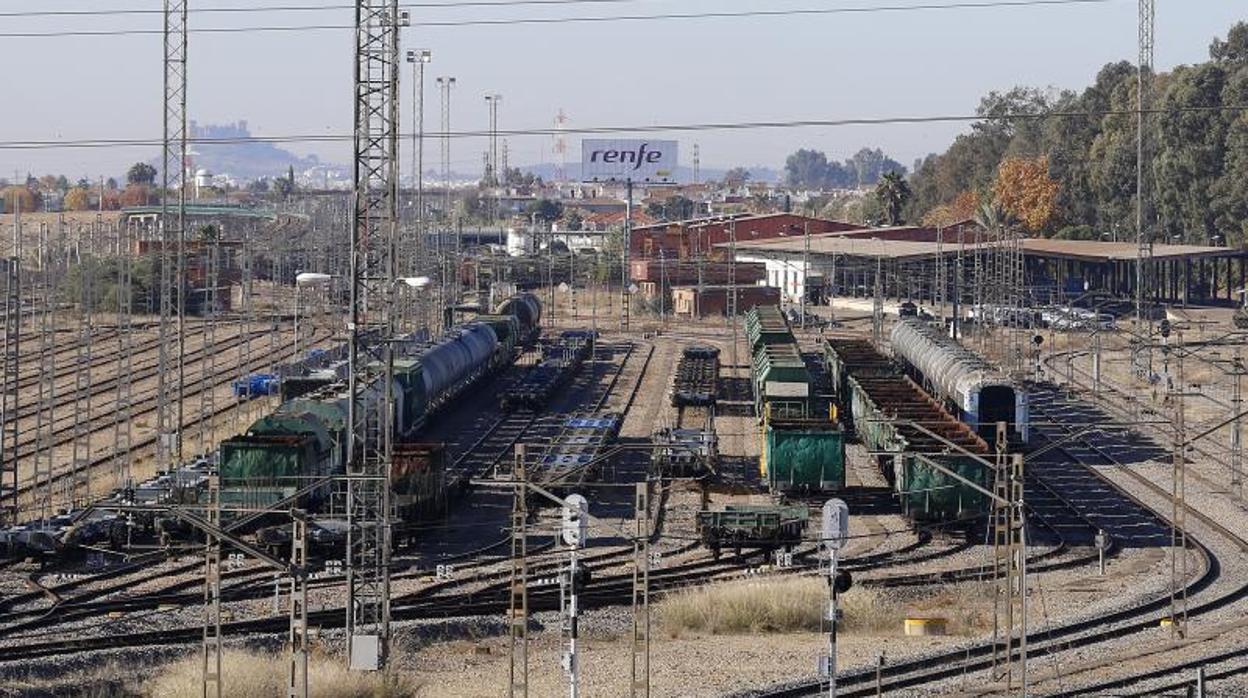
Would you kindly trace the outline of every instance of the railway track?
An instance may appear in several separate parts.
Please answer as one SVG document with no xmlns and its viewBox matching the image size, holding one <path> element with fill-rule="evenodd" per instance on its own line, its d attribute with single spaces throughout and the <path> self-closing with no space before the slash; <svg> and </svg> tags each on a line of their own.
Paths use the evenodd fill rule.
<svg viewBox="0 0 1248 698">
<path fill-rule="evenodd" d="M 1099 616 L 1033 631 L 1028 634 L 1028 656 L 1038 657 L 1094 645 L 1155 628 L 1160 618 L 1168 616 L 1170 600 L 1168 595 Z M 993 667 L 993 652 L 1003 653 L 1004 646 L 982 642 L 963 649 L 885 666 L 879 671 L 883 690 L 898 690 L 963 676 Z M 1248 597 L 1248 584 L 1236 582 L 1224 575 L 1221 561 L 1204 542 L 1189 534 L 1188 538 L 1203 563 L 1203 572 L 1185 584 L 1181 592 L 1192 598 L 1202 599 L 1186 609 L 1189 617 L 1208 614 Z M 1111 456 L 1095 439 L 1095 432 L 1075 433 L 1069 443 L 1051 448 L 1066 453 L 1068 467 L 1082 467 L 1095 474 L 1095 467 L 1109 467 L 1127 475 L 1153 494 L 1168 496 L 1168 492 Z M 838 696 L 875 696 L 876 671 L 872 669 L 838 675 Z M 1221 538 L 1220 543 L 1232 545 L 1240 555 L 1248 554 L 1248 543 L 1207 515 L 1189 508 L 1188 515 L 1198 520 L 1210 535 Z M 809 681 L 750 694 L 770 696 L 806 696 L 819 694 L 821 682 Z M 1043 400 L 1033 404 L 1033 423 L 1061 425 L 1060 415 L 1052 412 L 1052 405 Z M 1121 490 L 1120 495 L 1151 511 L 1150 506 Z M 1081 686 L 1082 695 L 1095 691 L 1096 687 Z"/>
<path fill-rule="evenodd" d="M 39 483 L 26 482 L 18 487 L 18 497 L 26 496 L 37 487 L 44 487 L 113 463 L 115 455 L 110 453 L 90 460 L 82 469 L 66 468 Z M 214 381 L 205 381 L 201 378 L 187 384 L 189 389 L 183 395 L 188 399 L 194 397 L 205 391 L 228 385 L 235 379 L 233 374 Z M 244 371 L 251 372 L 293 356 L 295 352 L 293 348 L 279 351 L 276 356 L 266 353 L 262 357 L 248 361 L 243 367 Z M 88 423 L 89 433 L 95 433 L 113 427 L 112 414 L 92 418 Z M 154 391 L 146 402 L 136 404 L 131 413 L 132 419 L 155 411 L 157 408 Z M 157 436 L 154 434 L 148 437 L 135 439 L 131 442 L 131 453 L 155 444 Z M 53 447 L 73 441 L 72 425 L 60 428 L 55 433 L 62 436 L 53 442 Z M 229 400 L 210 415 L 210 419 L 226 414 L 237 407 L 237 401 Z M 313 346 L 318 343 L 333 338 L 330 331 L 321 336 L 312 338 L 306 346 Z M 89 426 L 105 422 L 102 426 Z M 70 432 L 68 437 L 63 436 L 66 431 Z"/>
<path fill-rule="evenodd" d="M 86 396 L 87 401 L 102 396 L 108 397 L 116 392 L 118 381 L 127 380 L 133 383 L 157 377 L 159 370 L 158 357 L 149 357 L 136 366 L 129 377 L 117 375 L 101 381 L 92 381 L 91 387 Z M 229 350 L 242 347 L 248 340 L 269 335 L 269 331 L 253 331 L 250 338 L 238 335 L 223 340 L 209 347 L 200 347 L 190 351 L 185 356 L 189 370 L 195 363 Z M 61 412 L 61 416 L 53 418 L 53 424 L 73 420 L 72 415 L 65 415 L 63 411 L 75 407 L 78 397 L 76 387 L 69 387 L 57 393 L 63 400 L 60 404 L 53 406 L 53 412 Z M 43 409 L 36 403 L 28 402 L 19 407 L 13 418 L 31 420 Z M 34 425 L 19 430 L 19 435 L 28 435 L 38 430 Z M 19 442 L 19 446 L 28 445 L 37 439 L 33 437 Z M 67 428 L 61 428 L 56 434 L 72 429 L 72 424 Z M 146 393 L 155 396 L 154 388 Z"/>
</svg>

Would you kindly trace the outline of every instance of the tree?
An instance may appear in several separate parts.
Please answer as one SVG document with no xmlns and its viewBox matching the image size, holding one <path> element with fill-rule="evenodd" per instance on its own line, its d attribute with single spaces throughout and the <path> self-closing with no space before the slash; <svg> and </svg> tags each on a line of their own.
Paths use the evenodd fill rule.
<svg viewBox="0 0 1248 698">
<path fill-rule="evenodd" d="M 936 227 L 946 227 L 964 221 L 972 219 L 979 205 L 979 197 L 975 192 L 967 190 L 961 193 L 951 202 L 947 204 L 942 204 L 930 210 L 921 220 L 924 225 Z"/>
<path fill-rule="evenodd" d="M 127 172 L 126 178 L 128 184 L 135 185 L 145 185 L 152 186 L 155 182 L 157 172 L 156 168 L 146 163 L 139 162 L 131 166 Z"/>
<path fill-rule="evenodd" d="M 977 225 L 987 231 L 997 231 L 1013 225 L 1015 221 L 1011 214 L 1007 211 L 996 201 L 983 201 L 976 210 L 974 218 Z"/>
<path fill-rule="evenodd" d="M 724 184 L 731 188 L 738 188 L 745 185 L 751 179 L 751 174 L 746 168 L 738 166 L 730 169 L 724 174 Z"/>
<path fill-rule="evenodd" d="M 113 177 L 109 177 L 106 181 L 105 186 L 106 190 L 115 191 L 119 189 L 119 185 L 117 180 Z"/>
<path fill-rule="evenodd" d="M 0 197 L 3 201 L 3 209 L 7 214 L 19 210 L 23 212 L 32 212 L 38 210 L 40 203 L 40 198 L 37 193 L 25 186 L 9 186 L 0 191 Z"/>
<path fill-rule="evenodd" d="M 876 184 L 885 172 L 895 172 L 904 175 L 907 169 L 901 164 L 885 155 L 881 149 L 862 148 L 849 159 L 845 164 L 847 170 L 854 177 L 856 186 L 860 186 Z"/>
<path fill-rule="evenodd" d="M 120 199 L 120 203 L 122 207 L 128 207 L 145 206 L 149 204 L 151 199 L 151 191 L 150 187 L 140 184 L 130 184 L 122 193 Z"/>
<path fill-rule="evenodd" d="M 565 228 L 569 231 L 581 231 L 584 226 L 584 220 L 579 210 L 573 209 L 565 214 L 564 218 L 565 224 Z"/>
<path fill-rule="evenodd" d="M 75 187 L 66 194 L 64 201 L 64 206 L 67 210 L 74 211 L 84 211 L 89 209 L 90 205 L 89 194 L 89 189 L 82 187 Z"/>
<path fill-rule="evenodd" d="M 294 191 L 293 179 L 286 177 L 279 177 L 271 181 L 271 189 L 274 193 L 283 198 L 289 197 Z"/>
<path fill-rule="evenodd" d="M 696 203 L 683 195 L 673 195 L 660 202 L 653 202 L 647 206 L 647 213 L 652 216 L 667 221 L 686 220 L 694 216 L 696 209 Z"/>
<path fill-rule="evenodd" d="M 60 175 L 56 177 L 54 184 L 56 190 L 63 193 L 67 193 L 70 188 L 70 183 L 65 175 Z"/>
<path fill-rule="evenodd" d="M 122 192 L 116 189 L 106 189 L 103 195 L 102 209 L 110 211 L 122 209 Z"/>
<path fill-rule="evenodd" d="M 1041 156 L 1033 159 L 1014 157 L 1007 158 L 1001 162 L 993 189 L 994 198 L 1001 208 L 1019 220 L 1029 232 L 1038 234 L 1045 230 L 1055 215 L 1059 184 L 1048 175 L 1048 157 Z"/>
<path fill-rule="evenodd" d="M 270 181 L 266 178 L 260 178 L 255 180 L 254 180 L 247 185 L 247 191 L 254 194 L 264 194 L 270 191 Z"/>
<path fill-rule="evenodd" d="M 1239 63 L 1248 63 L 1248 22 L 1238 22 L 1229 29 L 1226 41 L 1215 38 L 1211 44 L 1209 51 L 1211 59 L 1218 62 Z"/>
<path fill-rule="evenodd" d="M 785 182 L 789 187 L 820 188 L 825 184 L 828 171 L 828 161 L 826 156 L 823 152 L 811 149 L 800 149 L 786 157 L 785 168 Z"/>
<path fill-rule="evenodd" d="M 902 221 L 901 213 L 904 205 L 911 195 L 911 191 L 908 184 L 900 172 L 894 170 L 886 173 L 880 178 L 875 190 L 875 198 L 883 209 L 888 225 L 899 225 Z"/>
<path fill-rule="evenodd" d="M 561 203 L 545 198 L 532 202 L 526 207 L 526 214 L 542 222 L 549 223 L 559 219 L 562 215 L 563 208 Z"/>
</svg>

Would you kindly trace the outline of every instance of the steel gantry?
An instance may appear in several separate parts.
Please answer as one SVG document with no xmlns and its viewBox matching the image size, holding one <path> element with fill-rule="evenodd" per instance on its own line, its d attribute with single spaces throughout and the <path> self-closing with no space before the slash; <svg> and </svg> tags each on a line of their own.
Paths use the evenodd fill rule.
<svg viewBox="0 0 1248 698">
<path fill-rule="evenodd" d="M 346 611 L 349 665 L 354 669 L 373 670 L 384 667 L 389 632 L 390 470 L 393 430 L 393 350 L 397 228 L 398 224 L 399 28 L 406 23 L 406 13 L 400 14 L 397 0 L 357 0 L 356 8 L 354 99 L 354 187 L 351 226 L 349 340 L 349 420 L 347 478 L 348 545 L 347 550 L 348 601 Z M 365 369 L 380 362 L 384 375 L 366 374 Z M 381 387 L 380 399 L 368 399 L 377 387 Z M 372 335 L 381 341 L 366 341 Z"/>
<path fill-rule="evenodd" d="M 159 254 L 160 313 L 157 405 L 157 465 L 161 470 L 170 470 L 181 458 L 181 438 L 184 359 L 183 294 L 183 248 L 186 217 L 187 97 L 187 0 L 164 0 L 164 85 L 162 181 Z M 176 201 L 171 201 L 171 194 L 176 189 Z"/>
</svg>

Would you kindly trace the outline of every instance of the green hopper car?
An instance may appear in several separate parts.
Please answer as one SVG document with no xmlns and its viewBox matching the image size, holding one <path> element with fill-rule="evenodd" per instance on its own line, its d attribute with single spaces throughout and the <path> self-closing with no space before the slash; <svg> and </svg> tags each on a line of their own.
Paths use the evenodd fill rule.
<svg viewBox="0 0 1248 698">
<path fill-rule="evenodd" d="M 744 549 L 761 549 L 768 552 L 780 549 L 791 550 L 800 542 L 809 520 L 809 509 L 804 505 L 728 505 L 721 511 L 702 511 L 697 514 L 698 531 L 703 544 L 712 550 L 717 559 L 722 549 L 731 548 L 738 554 Z"/>
</svg>

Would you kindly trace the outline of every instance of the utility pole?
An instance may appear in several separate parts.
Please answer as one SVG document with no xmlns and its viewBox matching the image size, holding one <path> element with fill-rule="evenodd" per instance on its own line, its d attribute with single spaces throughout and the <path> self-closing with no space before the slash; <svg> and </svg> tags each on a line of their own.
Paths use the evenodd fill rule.
<svg viewBox="0 0 1248 698">
<path fill-rule="evenodd" d="M 391 465 L 395 400 L 393 382 L 396 288 L 396 247 L 398 222 L 399 28 L 407 24 L 407 13 L 399 11 L 398 0 L 357 0 L 354 95 L 354 186 L 351 231 L 348 379 L 347 500 L 347 574 L 348 600 L 346 610 L 349 667 L 359 670 L 377 670 L 386 666 L 389 637 L 390 605 L 389 573 Z M 368 367 L 379 360 L 384 372 L 381 376 L 369 375 Z M 385 385 L 379 400 L 372 390 L 378 377 Z"/>
<path fill-rule="evenodd" d="M 204 565 L 204 596 L 202 638 L 202 698 L 220 698 L 222 694 L 222 682 L 221 589 L 221 538 L 210 532 L 205 532 Z M 219 476 L 214 472 L 208 475 L 208 500 L 205 511 L 209 526 L 215 528 L 220 526 L 220 499 Z"/>
<path fill-rule="evenodd" d="M 738 324 L 737 309 L 738 294 L 735 273 L 736 247 L 736 221 L 733 219 L 728 222 L 729 247 L 728 272 L 728 283 L 729 287 L 725 301 L 727 308 L 727 318 L 732 330 L 731 357 L 734 372 L 739 370 L 738 337 Z"/>
<path fill-rule="evenodd" d="M 1237 502 L 1243 503 L 1242 443 L 1242 419 L 1241 415 L 1243 402 L 1242 393 L 1242 377 L 1246 371 L 1239 348 L 1236 348 L 1232 363 L 1234 380 L 1231 409 L 1235 416 L 1231 436 L 1231 488 Z"/>
<path fill-rule="evenodd" d="M 306 512 L 296 509 L 291 511 L 292 523 L 292 550 L 290 562 L 289 621 L 288 641 L 290 656 L 290 663 L 288 679 L 288 698 L 308 698 L 309 693 L 308 670 L 308 626 L 307 603 L 308 576 L 307 559 L 307 519 Z"/>
<path fill-rule="evenodd" d="M 528 634 L 527 557 L 527 492 L 525 470 L 525 444 L 516 444 L 514 457 L 513 474 L 514 483 L 511 528 L 511 565 L 508 621 L 510 642 L 509 649 L 509 698 L 528 697 Z"/>
<path fill-rule="evenodd" d="M 1007 455 L 1007 426 L 1005 422 L 997 422 L 997 430 L 993 506 L 991 517 L 993 542 L 994 575 L 997 585 L 994 603 L 993 679 L 1005 678 L 1007 696 L 1013 690 L 1015 678 L 1014 655 L 1016 650 L 1020 657 L 1019 678 L 1024 696 L 1027 692 L 1026 664 L 1027 611 L 1026 596 L 1026 551 L 1022 454 Z M 1017 604 L 1022 627 L 1016 640 L 1014 631 Z M 999 652 L 1001 635 L 1004 639 L 1003 656 Z"/>
<path fill-rule="evenodd" d="M 806 328 L 806 302 L 810 273 L 810 238 L 809 221 L 805 221 L 803 227 L 803 255 L 802 278 L 800 301 L 799 306 L 801 315 L 800 324 L 800 328 L 804 331 Z"/>
<path fill-rule="evenodd" d="M 416 193 L 415 207 L 416 211 L 416 237 L 414 248 L 417 256 L 408 272 L 415 273 L 420 265 L 425 263 L 425 248 L 426 238 L 423 171 L 424 109 L 423 111 L 425 65 L 431 62 L 431 51 L 427 49 L 407 50 L 406 59 L 412 66 L 415 74 L 413 84 L 413 130 L 412 169 L 413 183 Z M 427 318 L 420 319 L 427 327 Z"/>
<path fill-rule="evenodd" d="M 493 93 L 485 95 L 484 99 L 487 103 L 489 111 L 489 156 L 486 164 L 485 181 L 486 186 L 498 189 L 502 180 L 499 172 L 498 131 L 498 108 L 503 98 L 501 94 Z M 496 220 L 498 213 L 498 197 L 493 195 L 490 210 L 491 220 Z"/>
<path fill-rule="evenodd" d="M 629 267 L 632 226 L 633 184 L 631 178 L 626 180 L 626 216 L 624 224 L 624 238 L 621 248 L 622 285 L 621 294 L 621 310 L 620 327 L 621 331 L 627 331 L 629 327 L 630 303 L 630 271 Z"/>
<path fill-rule="evenodd" d="M 437 234 L 437 257 L 439 268 L 439 301 L 438 306 L 439 328 L 445 332 L 445 310 L 448 304 L 448 274 L 446 254 L 447 243 L 445 238 L 452 220 L 452 203 L 450 159 L 451 155 L 450 146 L 451 92 L 456 82 L 455 77 L 441 76 L 436 79 L 441 95 L 441 161 L 443 185 L 443 204 L 442 221 Z"/>
<path fill-rule="evenodd" d="M 636 483 L 635 498 L 635 525 L 632 609 L 633 616 L 631 683 L 631 697 L 636 698 L 650 698 L 650 631 L 649 578 L 650 564 L 649 540 L 651 533 L 651 524 L 649 503 L 650 483 L 648 479 L 644 482 Z"/>
<path fill-rule="evenodd" d="M 1186 473 L 1184 453 L 1186 445 L 1184 361 L 1185 349 L 1182 332 L 1176 332 L 1174 358 L 1176 375 L 1171 387 L 1170 396 L 1172 400 L 1174 435 L 1172 459 L 1172 523 L 1170 604 L 1170 627 L 1172 639 L 1187 637 L 1187 591 L 1188 565 L 1186 547 L 1186 516 L 1185 485 Z"/>
<path fill-rule="evenodd" d="M 171 470 L 182 459 L 181 436 L 184 389 L 184 361 L 185 349 L 183 315 L 185 287 L 183 249 L 186 222 L 187 96 L 187 0 L 164 0 L 164 70 L 163 147 L 159 258 L 160 276 L 160 304 L 157 425 L 157 467 L 163 470 Z M 176 205 L 171 205 L 170 196 L 176 187 Z M 173 381 L 176 373 L 176 391 Z"/>
</svg>

